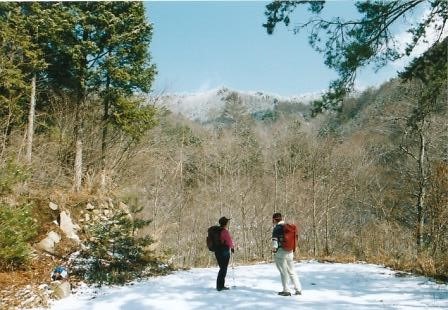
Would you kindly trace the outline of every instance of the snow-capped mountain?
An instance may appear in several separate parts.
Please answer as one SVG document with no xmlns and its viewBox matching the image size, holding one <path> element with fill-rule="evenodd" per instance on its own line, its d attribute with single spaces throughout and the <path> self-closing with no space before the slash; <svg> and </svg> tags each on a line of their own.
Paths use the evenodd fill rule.
<svg viewBox="0 0 448 310">
<path fill-rule="evenodd" d="M 294 106 L 296 110 L 307 112 L 309 108 L 308 104 L 313 100 L 317 99 L 322 95 L 317 93 L 307 94 L 291 97 L 287 97 L 259 92 L 245 92 L 232 90 L 226 87 L 201 92 L 188 94 L 169 94 L 161 96 L 157 101 L 157 105 L 165 107 L 174 113 L 178 113 L 192 120 L 203 122 L 211 121 L 219 117 L 222 113 L 226 104 L 226 99 L 231 93 L 236 93 L 240 99 L 241 105 L 245 108 L 247 112 L 253 115 L 259 112 L 268 111 L 272 111 L 282 105 Z"/>
</svg>

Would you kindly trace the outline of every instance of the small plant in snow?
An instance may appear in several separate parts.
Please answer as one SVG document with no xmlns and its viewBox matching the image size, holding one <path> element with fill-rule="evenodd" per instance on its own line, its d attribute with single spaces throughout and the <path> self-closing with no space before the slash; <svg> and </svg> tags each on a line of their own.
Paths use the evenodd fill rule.
<svg viewBox="0 0 448 310">
<path fill-rule="evenodd" d="M 108 220 L 100 221 L 92 224 L 87 228 L 88 239 L 85 250 L 83 250 L 80 256 L 74 261 L 76 272 L 84 277 L 87 281 L 97 283 L 98 285 L 107 284 L 122 284 L 142 274 L 148 264 L 155 263 L 146 247 L 153 242 L 149 236 L 137 236 L 137 230 L 148 225 L 151 221 L 132 218 L 127 212 L 119 211 Z M 142 211 L 140 209 L 133 212 L 136 213 Z"/>
<path fill-rule="evenodd" d="M 31 215 L 31 206 L 27 204 L 19 206 L 10 206 L 6 204 L 0 203 L 0 270 L 11 270 L 21 266 L 28 260 L 31 248 L 28 243 L 33 238 L 36 236 L 37 232 L 36 224 Z"/>
</svg>

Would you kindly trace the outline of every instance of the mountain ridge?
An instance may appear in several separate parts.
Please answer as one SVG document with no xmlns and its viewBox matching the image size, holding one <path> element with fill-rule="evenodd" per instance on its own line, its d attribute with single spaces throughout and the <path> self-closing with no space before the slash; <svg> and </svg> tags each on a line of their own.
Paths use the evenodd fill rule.
<svg viewBox="0 0 448 310">
<path fill-rule="evenodd" d="M 310 107 L 309 103 L 321 97 L 322 93 L 308 93 L 289 97 L 257 91 L 243 91 L 235 90 L 225 87 L 221 87 L 201 92 L 189 93 L 166 94 L 159 96 L 156 105 L 167 109 L 174 113 L 178 113 L 191 120 L 201 122 L 209 122 L 219 118 L 222 114 L 226 105 L 226 99 L 231 94 L 237 94 L 241 101 L 242 106 L 252 115 L 265 111 L 274 111 L 280 106 L 285 105 L 292 106 L 299 111 L 306 113 Z"/>
</svg>

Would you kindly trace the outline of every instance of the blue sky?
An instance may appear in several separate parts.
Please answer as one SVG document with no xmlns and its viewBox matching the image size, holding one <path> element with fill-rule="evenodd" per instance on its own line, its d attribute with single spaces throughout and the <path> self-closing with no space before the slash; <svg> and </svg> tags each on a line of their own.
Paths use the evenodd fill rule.
<svg viewBox="0 0 448 310">
<path fill-rule="evenodd" d="M 296 35 L 282 25 L 276 29 L 273 35 L 268 35 L 262 25 L 266 20 L 264 14 L 266 1 L 176 1 L 148 1 L 145 5 L 149 19 L 155 28 L 150 48 L 153 62 L 157 65 L 158 73 L 153 89 L 157 92 L 175 93 L 204 91 L 223 86 L 242 91 L 261 91 L 286 96 L 317 92 L 327 89 L 329 81 L 335 78 L 336 74 L 325 66 L 323 56 L 315 51 L 308 45 L 305 33 Z M 359 74 L 358 85 L 362 87 L 377 85 L 396 75 L 397 68 L 388 66 L 375 73 L 373 70 L 364 70 Z M 353 17 L 357 14 L 352 1 L 330 1 L 324 10 L 335 16 Z"/>
</svg>

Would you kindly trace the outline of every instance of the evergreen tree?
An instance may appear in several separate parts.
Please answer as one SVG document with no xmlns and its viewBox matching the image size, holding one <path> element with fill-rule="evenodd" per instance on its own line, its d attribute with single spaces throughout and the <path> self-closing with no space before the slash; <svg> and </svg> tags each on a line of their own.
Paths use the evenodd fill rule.
<svg viewBox="0 0 448 310">
<path fill-rule="evenodd" d="M 20 4 L 11 2 L 0 3 L 0 105 L 1 135 L 0 139 L 2 147 L 1 154 L 5 151 L 9 135 L 14 127 L 23 124 L 23 116 L 26 110 L 27 102 L 29 102 L 29 90 L 34 70 L 44 67 L 40 50 L 33 38 L 33 34 L 30 30 L 30 24 Z"/>
<path fill-rule="evenodd" d="M 145 105 L 145 101 L 132 96 L 136 92 L 149 93 L 156 72 L 154 65 L 150 63 L 149 46 L 152 34 L 152 26 L 146 21 L 143 4 L 136 2 L 111 2 L 100 4 L 98 10 L 102 13 L 98 17 L 98 28 L 105 31 L 98 31 L 99 53 L 98 64 L 94 73 L 94 83 L 98 86 L 103 102 L 102 161 L 101 165 L 104 173 L 106 162 L 108 124 L 110 123 L 122 130 L 134 139 L 138 139 L 146 130 L 154 126 L 154 108 Z"/>
<path fill-rule="evenodd" d="M 31 246 L 27 243 L 37 235 L 37 229 L 36 224 L 31 215 L 31 206 L 27 204 L 15 207 L 16 206 L 10 206 L 0 202 L 0 270 L 13 269 L 24 265 L 25 262 L 29 259 L 29 255 L 31 252 Z"/>
<path fill-rule="evenodd" d="M 147 248 L 153 241 L 149 236 L 139 236 L 137 231 L 149 225 L 151 221 L 142 219 L 134 218 L 131 214 L 124 211 L 114 212 L 114 214 L 111 218 L 91 223 L 87 232 L 89 238 L 86 244 L 86 248 L 75 263 L 75 268 L 76 272 L 88 280 L 101 285 L 104 283 L 110 284 L 115 283 L 124 283 L 133 278 L 144 274 L 145 267 L 150 263 L 155 262 Z M 132 212 L 134 215 L 143 209 L 139 208 Z"/>
<path fill-rule="evenodd" d="M 305 4 L 309 4 L 309 11 L 313 13 L 313 18 L 306 22 L 300 24 L 294 28 L 295 33 L 305 28 L 310 30 L 309 41 L 314 48 L 325 55 L 325 64 L 337 72 L 340 77 L 331 82 L 327 93 L 323 96 L 323 100 L 314 101 L 314 112 L 320 112 L 324 109 L 339 109 L 342 100 L 349 92 L 353 85 L 358 69 L 372 63 L 379 67 L 385 65 L 388 61 L 397 59 L 410 54 L 417 44 L 424 39 L 430 27 L 442 35 L 448 16 L 448 2 L 444 0 L 432 0 L 428 1 L 420 0 L 396 0 L 392 1 L 360 1 L 355 4 L 357 9 L 363 18 L 345 21 L 338 17 L 328 20 L 322 19 L 319 15 L 325 6 L 325 1 L 274 1 L 266 6 L 267 22 L 263 25 L 271 35 L 277 23 L 282 22 L 287 26 L 291 23 L 291 13 L 298 7 Z M 407 17 L 418 7 L 424 7 L 426 4 L 429 8 L 429 13 L 418 25 L 409 27 L 408 31 L 413 35 L 412 42 L 408 44 L 405 52 L 401 52 L 396 44 L 391 31 L 392 26 L 399 20 Z"/>
<path fill-rule="evenodd" d="M 74 102 L 76 116 L 75 141 L 75 167 L 74 190 L 80 190 L 82 177 L 83 139 L 83 116 L 85 112 L 87 99 L 95 99 L 99 94 L 103 99 L 103 118 L 104 122 L 102 143 L 103 165 L 106 150 L 107 124 L 112 123 L 134 138 L 138 138 L 143 132 L 154 125 L 154 109 L 144 105 L 143 101 L 131 97 L 137 93 L 149 93 L 155 73 L 155 66 L 150 63 L 149 46 L 153 27 L 145 20 L 143 4 L 138 2 L 71 2 L 59 4 L 57 12 L 50 17 L 55 29 L 48 38 L 45 54 L 49 66 L 46 72 L 49 85 L 54 88 L 67 91 Z"/>
</svg>

